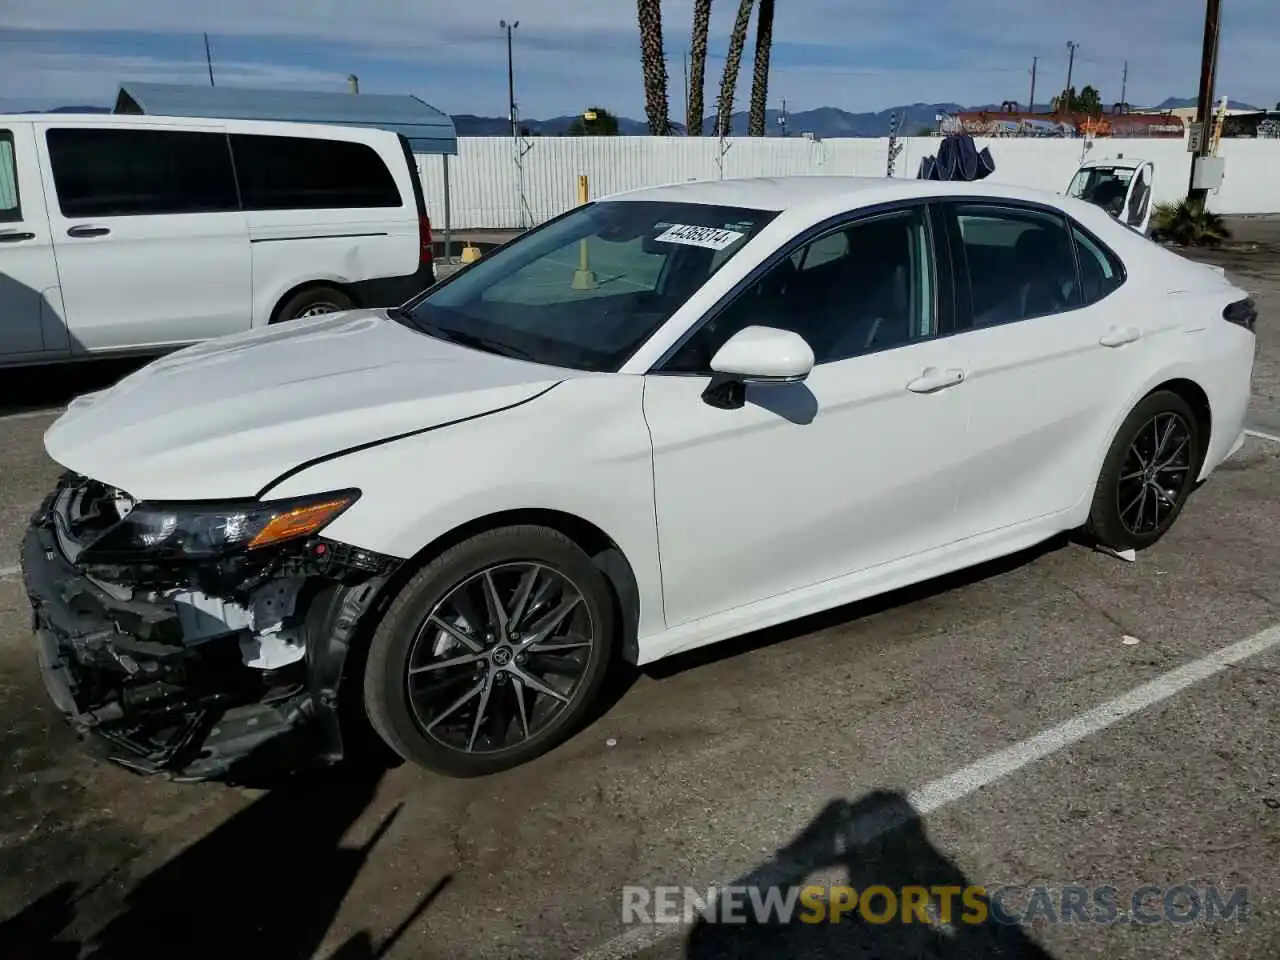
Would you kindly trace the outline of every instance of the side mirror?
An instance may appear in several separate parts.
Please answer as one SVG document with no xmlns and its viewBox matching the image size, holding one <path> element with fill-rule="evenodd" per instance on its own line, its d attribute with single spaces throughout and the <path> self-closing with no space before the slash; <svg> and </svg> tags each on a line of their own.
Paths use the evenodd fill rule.
<svg viewBox="0 0 1280 960">
<path fill-rule="evenodd" d="M 713 372 L 746 382 L 769 383 L 802 381 L 810 374 L 815 360 L 812 349 L 802 337 L 793 332 L 765 326 L 749 326 L 740 331 L 723 344 L 713 357 L 710 365 Z"/>
<path fill-rule="evenodd" d="M 713 357 L 710 365 L 715 376 L 701 396 L 709 405 L 723 409 L 737 409 L 745 404 L 746 384 L 780 384 L 800 382 L 807 378 L 813 367 L 815 358 L 812 349 L 804 339 L 794 332 L 763 326 L 750 326 L 740 331 L 723 344 Z"/>
</svg>

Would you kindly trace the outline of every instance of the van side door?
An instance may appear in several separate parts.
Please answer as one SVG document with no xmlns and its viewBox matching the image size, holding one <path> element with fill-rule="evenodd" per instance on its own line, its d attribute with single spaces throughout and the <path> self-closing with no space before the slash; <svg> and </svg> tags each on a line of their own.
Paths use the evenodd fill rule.
<svg viewBox="0 0 1280 960">
<path fill-rule="evenodd" d="M 62 317 L 58 277 L 31 126 L 23 122 L 0 126 L 0 362 L 59 358 L 67 352 L 67 337 Z"/>
<path fill-rule="evenodd" d="M 240 206 L 225 132 L 215 126 L 50 122 L 37 125 L 54 241 L 73 354 L 118 350 L 161 350 L 250 328 L 251 266 L 247 227 Z"/>
</svg>

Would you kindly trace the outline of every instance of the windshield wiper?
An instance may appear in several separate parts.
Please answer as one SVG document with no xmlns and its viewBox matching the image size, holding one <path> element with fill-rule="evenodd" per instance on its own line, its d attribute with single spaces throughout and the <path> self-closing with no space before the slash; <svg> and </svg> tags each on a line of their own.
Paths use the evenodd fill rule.
<svg viewBox="0 0 1280 960">
<path fill-rule="evenodd" d="M 526 351 L 501 341 L 464 331 L 444 327 L 419 319 L 418 323 L 429 334 L 445 341 L 482 350 L 502 356 L 536 362 L 534 357 Z"/>
</svg>

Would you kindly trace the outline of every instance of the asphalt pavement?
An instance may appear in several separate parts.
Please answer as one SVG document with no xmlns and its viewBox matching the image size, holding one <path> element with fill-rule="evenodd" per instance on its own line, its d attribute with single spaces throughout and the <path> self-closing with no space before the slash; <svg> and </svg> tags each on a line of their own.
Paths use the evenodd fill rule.
<svg viewBox="0 0 1280 960">
<path fill-rule="evenodd" d="M 1241 247 L 1210 255 L 1256 295 L 1261 314 L 1252 421 L 1259 433 L 1195 495 L 1172 533 L 1133 563 L 1058 541 L 995 565 L 657 664 L 618 693 L 604 716 L 562 748 L 523 768 L 483 780 L 453 781 L 402 766 L 365 780 L 312 780 L 267 791 L 148 781 L 84 758 L 45 698 L 29 639 L 29 613 L 14 570 L 21 527 L 59 471 L 43 454 L 39 438 L 65 399 L 120 375 L 96 366 L 4 378 L 7 408 L 0 413 L 0 958 L 273 956 L 283 958 L 714 958 L 723 957 L 1032 958 L 1273 958 L 1280 954 L 1280 713 L 1280 441 L 1280 359 L 1280 226 L 1245 225 Z M 1122 906 L 1142 887 L 1246 892 L 1243 916 L 1150 924 L 1061 922 L 1060 908 L 1029 923 L 624 924 L 624 892 L 754 882 L 949 887 L 1017 890 L 1115 887 Z"/>
</svg>

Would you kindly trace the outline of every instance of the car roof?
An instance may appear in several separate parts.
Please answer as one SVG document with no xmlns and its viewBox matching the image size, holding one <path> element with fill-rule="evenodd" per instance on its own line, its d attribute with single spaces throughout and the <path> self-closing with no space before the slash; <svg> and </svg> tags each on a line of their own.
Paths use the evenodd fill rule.
<svg viewBox="0 0 1280 960">
<path fill-rule="evenodd" d="M 0 114 L 0 123 L 40 123 L 62 126 L 126 127 L 133 128 L 146 127 L 207 129 L 217 127 L 232 133 L 275 133 L 280 135 L 329 139 L 351 139 L 375 142 L 389 136 L 389 131 L 371 126 L 289 121 L 154 115 L 146 114 L 48 112 L 32 113 Z"/>
<path fill-rule="evenodd" d="M 642 188 L 601 197 L 601 201 L 655 201 L 729 206 L 779 212 L 818 206 L 841 205 L 848 209 L 921 197 L 942 197 L 955 195 L 1022 200 L 1062 207 L 1064 198 L 1054 193 L 984 180 L 951 182 L 891 177 L 827 176 L 792 176 L 693 181 Z"/>
<path fill-rule="evenodd" d="M 1141 158 L 1113 156 L 1090 158 L 1081 164 L 1081 168 L 1108 167 L 1123 169 L 1135 169 L 1147 161 Z"/>
</svg>

